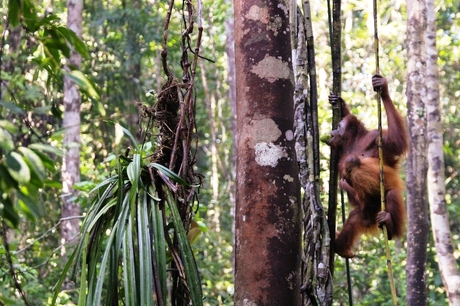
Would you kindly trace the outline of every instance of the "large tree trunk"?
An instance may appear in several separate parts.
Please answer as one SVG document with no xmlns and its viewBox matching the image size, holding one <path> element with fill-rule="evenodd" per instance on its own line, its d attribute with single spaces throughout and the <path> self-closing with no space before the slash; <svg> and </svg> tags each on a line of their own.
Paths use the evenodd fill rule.
<svg viewBox="0 0 460 306">
<path fill-rule="evenodd" d="M 64 116 L 63 120 L 64 134 L 64 138 L 63 142 L 65 153 L 63 160 L 62 173 L 63 193 L 62 216 L 63 220 L 61 229 L 62 243 L 65 244 L 73 240 L 79 232 L 79 219 L 76 217 L 80 215 L 80 209 L 79 204 L 74 200 L 78 193 L 73 189 L 73 185 L 80 181 L 80 107 L 81 101 L 79 91 L 75 84 L 69 77 L 64 77 Z M 74 31 L 78 37 L 81 37 L 82 25 L 82 16 L 83 0 L 67 0 L 68 18 L 67 24 L 68 28 Z M 72 55 L 68 62 L 68 66 L 73 66 L 79 69 L 81 62 L 81 56 L 76 52 L 72 50 Z M 63 255 L 66 256 L 66 251 L 63 247 Z"/>
<path fill-rule="evenodd" d="M 235 49 L 237 96 L 238 159 L 237 170 L 235 265 L 235 305 L 300 305 L 300 270 L 301 232 L 300 191 L 294 147 L 293 120 L 293 81 L 288 20 L 287 3 L 275 1 L 245 0 L 235 0 Z"/>
<path fill-rule="evenodd" d="M 441 119 L 441 110 L 439 98 L 439 77 L 437 61 L 438 58 L 436 44 L 436 17 L 434 0 L 426 0 L 427 10 L 427 31 L 426 35 L 427 43 L 427 95 L 428 137 L 428 191 L 430 206 L 430 211 L 433 234 L 435 242 L 438 262 L 444 286 L 445 286 L 450 305 L 460 305 L 460 277 L 456 260 L 453 254 L 453 248 L 445 197 L 445 186 L 443 141 Z"/>
<path fill-rule="evenodd" d="M 426 273 L 428 225 L 426 190 L 427 159 L 426 154 L 426 90 L 426 49 L 425 45 L 426 15 L 425 0 L 412 0 L 407 2 L 407 12 L 408 16 L 407 33 L 408 73 L 407 101 L 410 142 L 410 148 L 407 165 L 407 175 L 406 179 L 407 189 L 407 209 L 408 213 L 406 278 L 407 286 L 407 305 L 420 306 L 427 304 Z"/>
</svg>

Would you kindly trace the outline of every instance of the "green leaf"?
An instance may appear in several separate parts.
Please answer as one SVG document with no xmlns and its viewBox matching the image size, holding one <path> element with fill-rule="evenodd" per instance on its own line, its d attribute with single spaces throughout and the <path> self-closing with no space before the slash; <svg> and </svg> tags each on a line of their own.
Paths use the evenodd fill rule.
<svg viewBox="0 0 460 306">
<path fill-rule="evenodd" d="M 33 149 L 34 152 L 41 160 L 46 169 L 47 169 L 53 173 L 57 172 L 56 171 L 55 165 L 55 161 L 52 159 L 47 155 L 36 149 Z M 33 146 L 31 145 L 28 147 L 30 148 Z"/>
<path fill-rule="evenodd" d="M 21 12 L 21 1 L 19 0 L 11 0 L 9 1 L 8 10 L 8 16 L 10 24 L 13 28 L 18 26 L 20 22 Z"/>
<path fill-rule="evenodd" d="M 33 144 L 29 145 L 29 148 L 32 149 L 36 150 L 40 152 L 46 152 L 55 154 L 59 156 L 63 156 L 63 154 L 64 154 L 62 150 L 57 148 L 50 145 L 43 144 L 39 143 L 35 143 L 37 144 Z"/>
<path fill-rule="evenodd" d="M 83 241 L 86 242 L 88 241 L 86 239 L 82 240 L 79 245 L 72 253 L 68 260 L 56 285 L 55 284 L 54 293 L 51 304 L 52 306 L 56 305 L 57 298 L 59 294 L 60 292 L 61 294 L 61 288 L 64 281 L 64 280 L 68 279 L 68 277 L 67 273 L 74 263 L 75 258 L 78 253 L 81 252 L 81 245 Z M 84 266 L 83 270 L 87 268 Z M 84 275 L 84 272 L 82 272 L 82 275 Z M 85 291 L 79 291 L 82 292 L 87 292 Z M 84 294 L 80 294 L 83 295 L 84 297 Z"/>
<path fill-rule="evenodd" d="M 0 148 L 5 151 L 10 151 L 14 149 L 14 143 L 11 137 L 4 129 L 0 128 Z"/>
<path fill-rule="evenodd" d="M 11 199 L 8 197 L 4 198 L 0 197 L 0 215 L 2 216 L 11 223 L 11 225 L 15 228 L 18 226 L 20 218 L 17 212 L 14 208 Z"/>
<path fill-rule="evenodd" d="M 39 216 L 40 216 L 40 211 L 37 202 L 38 197 L 26 195 L 26 194 L 21 191 L 17 193 L 21 210 L 25 213 L 28 218 L 33 220 L 34 219 Z M 30 190 L 27 191 L 31 191 L 30 189 L 33 189 L 33 187 L 29 185 L 28 189 Z"/>
<path fill-rule="evenodd" d="M 134 154 L 133 157 L 133 161 L 128 165 L 127 170 L 127 174 L 130 181 L 132 185 L 132 189 L 135 189 L 137 192 L 137 188 L 140 176 L 141 171 L 140 164 L 141 166 L 140 159 L 140 154 Z"/>
<path fill-rule="evenodd" d="M 87 248 L 83 248 L 82 261 L 82 266 L 80 278 L 81 282 L 80 287 L 80 292 L 87 292 L 87 279 L 86 281 L 87 273 Z M 79 300 L 78 305 L 85 305 L 85 299 L 86 295 L 84 294 L 80 294 L 79 296 Z M 84 245 L 88 245 L 90 233 L 85 233 L 83 237 Z"/>
<path fill-rule="evenodd" d="M 39 177 L 34 170 L 30 167 L 29 162 L 28 163 L 26 159 L 26 162 L 31 170 L 31 178 L 29 184 L 31 184 L 31 185 L 39 188 L 43 188 L 44 184 L 45 181 L 40 179 Z"/>
<path fill-rule="evenodd" d="M 99 114 L 103 117 L 107 116 L 106 115 L 106 111 L 104 107 L 103 103 L 102 103 L 98 100 L 93 102 L 95 103 L 93 104 L 95 104 Z"/>
<path fill-rule="evenodd" d="M 65 75 L 72 79 L 77 85 L 91 97 L 95 99 L 99 99 L 100 97 L 92 83 L 88 79 L 80 70 L 73 70 L 69 72 L 65 72 Z"/>
<path fill-rule="evenodd" d="M 151 197 L 150 202 L 152 209 L 153 240 L 153 244 L 155 252 L 156 267 L 158 270 L 159 280 L 161 288 L 162 289 L 158 291 L 164 294 L 160 297 L 163 301 L 163 305 L 166 305 L 167 279 L 166 247 L 165 243 L 163 219 L 159 207 L 159 203 L 155 201 L 155 199 Z M 153 183 L 148 190 L 151 195 L 156 195 L 155 189 Z"/>
<path fill-rule="evenodd" d="M 106 179 L 102 182 L 95 186 L 89 193 L 92 193 L 96 191 L 100 191 L 103 187 L 110 184 L 115 183 L 117 182 L 119 178 L 117 174 Z"/>
<path fill-rule="evenodd" d="M 8 171 L 7 167 L 0 163 L 0 177 L 3 183 L 6 183 L 7 186 L 11 188 L 18 189 L 19 187 L 18 182 L 12 177 Z M 2 189 L 3 192 L 8 192 L 9 190 Z"/>
<path fill-rule="evenodd" d="M 172 195 L 170 190 L 168 188 L 164 188 L 167 196 L 167 202 L 170 209 L 173 221 L 174 228 L 176 233 L 183 264 L 186 275 L 187 284 L 189 288 L 193 306 L 194 305 L 202 305 L 202 295 L 200 278 L 193 253 L 189 242 L 178 210 L 176 205 L 177 205 Z"/>
<path fill-rule="evenodd" d="M 2 295 L 3 296 L 0 296 L 1 305 L 18 305 L 17 300 L 16 298 L 12 297 L 10 297 Z"/>
<path fill-rule="evenodd" d="M 56 28 L 61 34 L 67 40 L 71 46 L 73 46 L 78 53 L 82 56 L 87 59 L 89 58 L 89 54 L 87 50 L 86 46 L 80 38 L 71 30 L 65 27 L 61 26 L 60 26 Z"/>
<path fill-rule="evenodd" d="M 53 103 L 51 108 L 51 112 L 54 118 L 57 119 L 61 119 L 62 117 L 63 112 L 60 109 L 56 104 L 57 103 Z"/>
<path fill-rule="evenodd" d="M 153 167 L 160 171 L 164 174 L 170 179 L 179 184 L 188 187 L 190 187 L 190 184 L 184 180 L 179 176 L 175 173 L 166 167 L 160 164 L 156 163 L 150 163 L 149 166 Z"/>
<path fill-rule="evenodd" d="M 58 70 L 60 67 L 61 55 L 60 51 L 66 58 L 70 57 L 70 49 L 67 45 L 66 40 L 56 32 L 54 28 L 47 28 L 43 32 L 43 36 L 38 37 L 44 49 L 44 53 L 45 57 L 49 60 L 48 65 L 50 65 L 53 70 Z"/>
<path fill-rule="evenodd" d="M 14 134 L 18 133 L 18 129 L 16 125 L 14 125 L 11 121 L 5 120 L 0 120 L 0 127 L 4 129 L 12 134 Z"/>
<path fill-rule="evenodd" d="M 103 285 L 105 278 L 105 271 L 106 271 L 111 252 L 111 247 L 113 244 L 116 237 L 116 234 L 124 234 L 124 231 L 119 231 L 119 227 L 124 227 L 126 220 L 126 214 L 130 205 L 124 205 L 124 211 L 120 215 L 116 216 L 117 219 L 108 238 L 107 243 L 107 247 L 106 247 L 102 256 L 102 260 L 100 263 L 100 267 L 99 272 L 96 278 L 96 284 L 93 292 L 94 299 L 90 305 L 101 305 L 101 302 L 103 290 Z M 139 305 L 135 303 L 131 305 Z M 134 264 L 134 261 L 131 262 Z"/>
<path fill-rule="evenodd" d="M 32 150 L 28 148 L 24 147 L 19 147 L 18 149 L 22 154 L 25 158 L 25 160 L 29 167 L 30 168 L 34 171 L 38 178 L 42 183 L 45 181 L 46 177 L 45 167 L 40 157 Z"/>
<path fill-rule="evenodd" d="M 52 180 L 46 180 L 44 183 L 45 186 L 51 187 L 59 189 L 63 188 L 62 187 L 62 183 L 58 181 Z"/>
<path fill-rule="evenodd" d="M 123 268 L 123 275 L 126 303 L 126 305 L 138 305 L 137 300 L 137 289 L 135 263 L 135 257 L 134 253 L 135 249 L 135 244 L 133 240 L 133 225 L 132 218 L 128 218 L 126 228 L 123 239 L 123 243 L 124 247 L 122 248 L 123 254 L 122 254 L 124 270 Z"/>
<path fill-rule="evenodd" d="M 198 239 L 201 236 L 202 232 L 198 224 L 195 220 L 191 220 L 191 224 L 190 229 L 187 234 L 187 237 L 190 243 L 190 245 L 193 245 Z"/>
<path fill-rule="evenodd" d="M 150 235 L 148 220 L 149 220 L 148 211 L 148 206 L 147 193 L 143 190 L 139 195 L 137 214 L 136 218 L 138 227 L 137 230 L 139 254 L 139 277 L 140 305 L 153 306 L 154 304 L 152 288 L 152 284 L 154 281 L 153 277 L 152 256 L 152 251 L 151 247 L 152 241 Z"/>
<path fill-rule="evenodd" d="M 14 179 L 18 182 L 24 184 L 28 183 L 30 181 L 31 173 L 30 175 L 30 170 L 28 166 L 24 160 L 21 155 L 16 152 L 10 152 L 6 157 L 7 170 L 12 177 Z"/>
<path fill-rule="evenodd" d="M 22 10 L 24 23 L 25 23 L 27 27 L 31 32 L 35 32 L 38 28 L 39 26 L 39 22 L 37 18 L 37 15 L 35 6 L 28 0 L 22 0 Z"/>
<path fill-rule="evenodd" d="M 5 101 L 1 101 L 0 99 L 0 106 L 1 106 L 7 109 L 16 114 L 18 114 L 22 116 L 26 116 L 26 112 L 21 108 L 14 104 Z"/>
<path fill-rule="evenodd" d="M 128 130 L 122 126 L 117 123 L 116 125 L 120 126 L 123 131 L 131 140 L 135 148 L 139 147 L 138 146 L 138 143 L 134 137 L 129 130 Z"/>
</svg>

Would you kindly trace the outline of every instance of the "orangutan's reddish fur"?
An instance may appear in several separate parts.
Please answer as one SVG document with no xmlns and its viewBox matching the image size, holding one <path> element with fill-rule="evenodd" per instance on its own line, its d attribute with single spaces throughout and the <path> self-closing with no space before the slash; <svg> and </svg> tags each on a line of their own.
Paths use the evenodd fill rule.
<svg viewBox="0 0 460 306">
<path fill-rule="evenodd" d="M 342 230 L 336 237 L 335 248 L 336 253 L 344 257 L 353 257 L 353 253 L 352 249 L 359 239 L 361 234 L 371 234 L 375 235 L 378 231 L 379 224 L 385 224 L 388 234 L 389 239 L 402 236 L 404 232 L 406 214 L 402 192 L 404 188 L 404 184 L 400 177 L 397 169 L 388 166 L 384 166 L 385 197 L 386 211 L 381 211 L 379 164 L 378 158 L 366 157 L 361 158 L 354 155 L 347 155 L 344 161 L 344 167 L 339 185 L 341 189 L 347 192 L 349 203 L 353 208 L 342 228 Z"/>
<path fill-rule="evenodd" d="M 389 94 L 387 79 L 379 75 L 374 75 L 372 79 L 374 90 L 380 89 L 382 101 L 386 111 L 388 128 L 382 131 L 382 145 L 385 180 L 389 180 L 385 185 L 386 211 L 380 211 L 379 164 L 378 155 L 378 130 L 369 131 L 359 119 L 351 113 L 349 108 L 343 99 L 335 95 L 330 95 L 329 100 L 331 104 L 340 103 L 342 118 L 337 129 L 331 132 L 331 137 L 327 143 L 331 148 L 337 152 L 339 160 L 338 166 L 341 177 L 340 188 L 347 192 L 350 204 L 354 208 L 351 212 L 341 231 L 337 236 L 335 247 L 336 253 L 344 257 L 353 257 L 353 246 L 364 232 L 376 232 L 377 226 L 385 225 L 388 230 L 389 238 L 401 236 L 404 230 L 405 218 L 405 209 L 401 194 L 403 185 L 399 177 L 399 162 L 408 150 L 408 135 L 405 123 L 393 104 Z"/>
</svg>

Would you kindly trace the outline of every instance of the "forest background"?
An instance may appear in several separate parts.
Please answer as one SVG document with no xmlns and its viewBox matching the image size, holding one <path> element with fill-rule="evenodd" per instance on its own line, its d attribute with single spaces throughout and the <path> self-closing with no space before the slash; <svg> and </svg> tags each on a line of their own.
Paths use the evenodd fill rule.
<svg viewBox="0 0 460 306">
<path fill-rule="evenodd" d="M 53 159 L 48 169 L 46 182 L 37 191 L 38 203 L 31 203 L 25 198 L 18 202 L 19 215 L 16 224 L 6 223 L 3 211 L 2 241 L 7 240 L 12 257 L 8 257 L 5 242 L 0 247 L 0 277 L 4 285 L 0 289 L 0 301 L 8 305 L 20 305 L 8 262 L 12 261 L 25 293 L 37 306 L 50 303 L 54 287 L 61 274 L 67 254 L 62 246 L 61 176 L 62 162 L 58 151 L 63 148 L 63 75 L 60 69 L 64 61 L 63 51 L 46 40 L 48 33 L 38 29 L 6 26 L 8 1 L 3 1 L 0 13 L 2 20 L 0 118 L 13 123 L 15 128 L 8 128 L 3 120 L 2 125 L 13 137 L 15 146 L 29 147 L 33 144 L 46 143 Z M 165 80 L 161 65 L 162 30 L 168 2 L 138 1 L 95 1 L 86 3 L 83 12 L 82 38 L 89 55 L 81 61 L 81 70 L 88 79 L 77 79 L 82 90 L 81 119 L 81 152 L 80 161 L 81 181 L 75 185 L 80 194 L 75 199 L 79 204 L 83 215 L 88 209 L 89 191 L 110 174 L 116 156 L 124 153 L 130 142 L 123 132 L 124 127 L 139 139 L 145 124 L 139 110 L 139 103 L 151 105 Z M 196 171 L 205 175 L 200 191 L 200 205 L 195 217 L 203 233 L 193 246 L 202 279 L 205 305 L 231 305 L 233 297 L 232 256 L 235 152 L 232 139 L 236 133 L 231 68 L 233 22 L 231 1 L 204 1 L 203 6 L 203 38 L 197 76 L 197 156 Z M 459 131 L 460 112 L 457 101 L 460 95 L 460 40 L 460 3 L 456 1 L 436 1 L 438 31 L 437 35 L 444 141 L 447 202 L 456 258 L 459 258 L 460 223 L 458 167 L 460 154 Z M 377 125 L 376 108 L 372 102 L 370 80 L 374 67 L 371 3 L 367 1 L 347 1 L 342 5 L 343 19 L 343 96 L 369 128 Z M 379 1 L 381 57 L 381 73 L 389 79 L 391 94 L 398 109 L 405 113 L 406 69 L 406 18 L 404 0 Z M 360 247 L 360 256 L 352 261 L 353 295 L 359 299 L 361 305 L 390 305 L 389 286 L 386 277 L 384 255 L 380 239 L 365 239 Z M 316 52 L 316 63 L 318 75 L 320 132 L 324 134 L 331 130 L 331 110 L 327 100 L 332 82 L 328 20 L 325 1 L 311 1 Z M 436 260 L 433 238 L 429 239 L 427 278 L 430 305 L 448 305 Z M 181 3 L 177 3 L 170 26 L 168 53 L 172 70 L 181 75 L 180 59 Z M 404 241 L 392 243 L 395 279 L 401 297 L 405 295 L 405 252 Z M 62 1 L 38 1 L 35 5 L 37 16 L 44 17 L 54 13 L 59 19 L 49 21 L 56 25 L 66 23 L 66 3 Z M 337 258 L 334 284 L 336 301 L 346 301 L 344 262 Z M 68 287 L 59 294 L 59 304 L 76 302 L 76 291 Z M 327 186 L 329 148 L 321 148 L 324 185 Z M 55 71 L 47 63 L 52 57 L 59 60 Z M 45 50 L 59 50 L 50 55 Z"/>
</svg>

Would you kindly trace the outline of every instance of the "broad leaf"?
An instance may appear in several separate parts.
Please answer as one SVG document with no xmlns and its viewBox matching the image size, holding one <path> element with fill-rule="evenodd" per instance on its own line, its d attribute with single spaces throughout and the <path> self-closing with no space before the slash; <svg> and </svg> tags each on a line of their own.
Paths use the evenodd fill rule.
<svg viewBox="0 0 460 306">
<path fill-rule="evenodd" d="M 57 172 L 56 171 L 55 165 L 55 161 L 52 159 L 47 155 L 36 149 L 33 149 L 34 153 L 41 159 L 41 161 L 45 167 L 47 169 L 53 173 Z M 28 147 L 31 148 L 32 146 L 32 145 Z"/>
<path fill-rule="evenodd" d="M 10 151 L 14 149 L 14 143 L 11 137 L 4 129 L 0 128 L 0 148 L 5 151 Z"/>
<path fill-rule="evenodd" d="M 35 217 L 40 216 L 40 211 L 37 202 L 38 197 L 33 195 L 28 195 L 22 192 L 18 192 L 17 194 L 19 201 L 20 206 L 22 211 L 26 214 L 29 219 L 35 219 Z M 33 187 L 29 185 L 28 190 L 29 191 L 34 188 Z"/>
<path fill-rule="evenodd" d="M 201 235 L 202 232 L 198 224 L 195 220 L 191 220 L 191 224 L 190 229 L 187 234 L 187 238 L 191 245 L 193 245 L 198 239 Z"/>
<path fill-rule="evenodd" d="M 0 100 L 0 106 L 1 106 L 7 109 L 16 114 L 23 115 L 21 116 L 26 116 L 26 112 L 21 108 L 14 104 L 4 101 Z"/>
<path fill-rule="evenodd" d="M 78 36 L 71 30 L 65 27 L 61 26 L 60 26 L 56 28 L 56 29 L 67 40 L 71 46 L 73 46 L 78 53 L 85 58 L 89 59 L 89 54 L 86 48 L 86 46 Z"/>
<path fill-rule="evenodd" d="M 7 187 L 17 189 L 19 188 L 18 182 L 12 177 L 8 171 L 8 168 L 2 163 L 0 163 L 0 177 L 3 183 L 6 184 Z M 2 192 L 7 192 L 10 190 L 6 189 L 8 190 L 3 189 Z"/>
<path fill-rule="evenodd" d="M 40 151 L 41 152 L 46 152 L 55 154 L 59 156 L 63 156 L 63 152 L 62 150 L 52 146 L 44 144 L 36 143 L 37 144 L 33 144 L 29 145 L 29 148 Z"/>
<path fill-rule="evenodd" d="M 79 70 L 73 70 L 69 72 L 65 72 L 65 75 L 72 79 L 75 83 L 91 97 L 95 99 L 100 99 L 99 95 L 95 89 L 93 85 L 85 75 Z"/>
<path fill-rule="evenodd" d="M 25 184 L 29 182 L 31 177 L 30 170 L 27 164 L 24 160 L 22 156 L 16 152 L 10 152 L 6 157 L 6 161 L 7 169 L 9 173 L 16 181 L 20 183 Z"/>
<path fill-rule="evenodd" d="M 25 158 L 25 160 L 29 167 L 34 171 L 38 178 L 42 183 L 45 181 L 46 177 L 45 167 L 40 157 L 32 150 L 28 148 L 24 147 L 19 147 L 18 150 L 22 153 Z"/>
<path fill-rule="evenodd" d="M 14 208 L 10 198 L 8 197 L 4 198 L 0 197 L 0 215 L 10 222 L 13 227 L 15 228 L 18 226 L 19 222 L 19 216 L 17 212 Z"/>
<path fill-rule="evenodd" d="M 35 7 L 30 0 L 22 0 L 22 11 L 24 23 L 25 23 L 29 31 L 33 32 L 37 31 L 40 24 L 37 18 L 36 8 Z"/>
<path fill-rule="evenodd" d="M 18 133 L 18 129 L 16 125 L 14 125 L 11 121 L 5 120 L 0 120 L 0 127 L 13 134 L 14 134 Z"/>
</svg>

